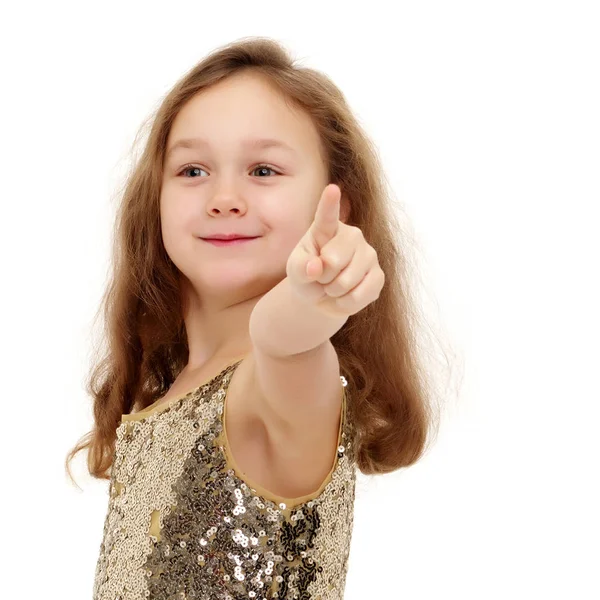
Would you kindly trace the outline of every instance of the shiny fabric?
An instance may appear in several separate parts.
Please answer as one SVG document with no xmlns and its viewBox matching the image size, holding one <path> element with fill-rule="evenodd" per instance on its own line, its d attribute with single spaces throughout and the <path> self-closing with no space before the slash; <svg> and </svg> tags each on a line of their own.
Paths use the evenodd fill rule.
<svg viewBox="0 0 600 600">
<path fill-rule="evenodd" d="M 342 600 L 344 591 L 353 525 L 356 472 L 352 445 L 353 432 L 346 415 L 346 379 L 341 375 L 342 409 L 337 451 L 331 471 L 315 493 L 298 498 L 287 499 L 276 495 L 243 477 L 229 452 L 223 418 L 228 385 L 240 359 L 207 382 L 179 398 L 122 417 L 117 433 L 114 461 L 111 471 L 108 506 L 93 587 L 93 600 L 224 600 L 253 599 Z"/>
</svg>

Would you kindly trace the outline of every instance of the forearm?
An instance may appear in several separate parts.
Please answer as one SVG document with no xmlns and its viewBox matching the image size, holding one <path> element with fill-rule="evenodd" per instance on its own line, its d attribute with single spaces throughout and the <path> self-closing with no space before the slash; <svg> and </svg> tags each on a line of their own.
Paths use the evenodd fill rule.
<svg viewBox="0 0 600 600">
<path fill-rule="evenodd" d="M 249 333 L 253 344 L 264 352 L 274 356 L 290 356 L 314 349 L 330 339 L 347 321 L 348 317 L 328 316 L 317 308 L 305 302 L 293 294 L 287 277 L 261 298 L 255 306 L 251 315 L 249 325 Z"/>
</svg>

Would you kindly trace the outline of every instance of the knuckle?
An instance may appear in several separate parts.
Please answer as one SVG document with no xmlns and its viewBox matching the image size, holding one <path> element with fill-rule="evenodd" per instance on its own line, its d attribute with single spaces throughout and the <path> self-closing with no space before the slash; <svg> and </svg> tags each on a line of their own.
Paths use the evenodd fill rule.
<svg viewBox="0 0 600 600">
<path fill-rule="evenodd" d="M 339 283 L 344 290 L 346 290 L 350 289 L 351 285 L 351 280 L 350 275 L 342 274 L 339 278 Z"/>
<path fill-rule="evenodd" d="M 342 261 L 340 256 L 336 253 L 331 252 L 329 253 L 325 251 L 320 255 L 325 260 L 328 265 L 335 269 L 340 269 L 342 265 Z"/>
</svg>

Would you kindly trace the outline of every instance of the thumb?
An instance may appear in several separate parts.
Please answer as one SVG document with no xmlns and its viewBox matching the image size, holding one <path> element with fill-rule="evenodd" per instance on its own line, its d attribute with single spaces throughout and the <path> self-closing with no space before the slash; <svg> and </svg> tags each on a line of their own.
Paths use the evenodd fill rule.
<svg viewBox="0 0 600 600">
<path fill-rule="evenodd" d="M 291 278 L 296 282 L 300 284 L 307 284 L 311 283 L 323 273 L 323 264 L 315 249 L 309 236 L 306 235 L 296 246 L 288 259 L 286 270 L 287 276 Z"/>
<path fill-rule="evenodd" d="M 306 275 L 310 281 L 317 279 L 322 275 L 323 271 L 323 263 L 319 256 L 312 256 L 306 263 Z"/>
</svg>

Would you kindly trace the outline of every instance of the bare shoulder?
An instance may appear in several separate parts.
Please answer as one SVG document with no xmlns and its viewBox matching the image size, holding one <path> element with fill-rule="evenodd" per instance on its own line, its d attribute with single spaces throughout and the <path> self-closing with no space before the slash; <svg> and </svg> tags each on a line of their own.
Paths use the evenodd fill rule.
<svg viewBox="0 0 600 600">
<path fill-rule="evenodd" d="M 239 367 L 237 414 L 238 430 L 261 432 L 266 473 L 261 475 L 263 480 L 270 478 L 271 489 L 275 484 L 281 489 L 294 489 L 297 495 L 307 494 L 317 489 L 331 469 L 335 460 L 341 414 L 343 389 L 340 379 L 338 355 L 330 340 L 320 346 L 308 352 L 290 357 L 274 357 L 264 353 L 255 347 Z M 243 451 L 242 443 L 238 442 L 239 453 Z M 244 402 L 239 401 L 240 392 L 244 397 Z"/>
</svg>

